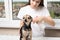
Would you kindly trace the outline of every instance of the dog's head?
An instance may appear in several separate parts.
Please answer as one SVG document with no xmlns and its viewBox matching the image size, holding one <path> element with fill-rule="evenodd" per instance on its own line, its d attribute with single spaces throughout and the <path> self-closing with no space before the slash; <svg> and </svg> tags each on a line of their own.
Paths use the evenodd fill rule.
<svg viewBox="0 0 60 40">
<path fill-rule="evenodd" d="M 32 17 L 29 15 L 24 15 L 23 18 L 24 24 L 25 22 L 28 26 L 32 21 Z"/>
</svg>

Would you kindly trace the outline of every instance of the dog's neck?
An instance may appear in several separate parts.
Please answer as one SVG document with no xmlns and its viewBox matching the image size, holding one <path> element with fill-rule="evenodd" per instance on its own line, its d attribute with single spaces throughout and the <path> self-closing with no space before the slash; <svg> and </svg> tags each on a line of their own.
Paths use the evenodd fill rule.
<svg viewBox="0 0 60 40">
<path fill-rule="evenodd" d="M 31 24 L 30 22 L 28 26 L 26 23 L 24 23 L 23 28 L 24 30 L 28 29 L 26 30 L 31 30 Z"/>
</svg>

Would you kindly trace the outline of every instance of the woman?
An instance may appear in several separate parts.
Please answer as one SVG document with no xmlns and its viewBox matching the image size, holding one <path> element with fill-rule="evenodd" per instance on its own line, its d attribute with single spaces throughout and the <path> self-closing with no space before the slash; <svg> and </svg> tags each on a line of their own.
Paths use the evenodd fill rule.
<svg viewBox="0 0 60 40">
<path fill-rule="evenodd" d="M 39 37 L 40 35 L 40 37 L 44 35 L 45 23 L 46 23 L 53 26 L 55 25 L 55 23 L 52 19 L 47 8 L 45 6 L 44 8 L 43 0 L 29 0 L 29 2 L 27 6 L 21 8 L 19 12 L 17 17 L 21 19 L 22 19 L 23 16 L 27 14 L 32 16 L 33 18 L 32 25 L 31 23 L 32 31 L 32 36 L 37 37 Z M 23 21 L 20 21 L 21 26 L 20 24 L 21 27 L 23 25 Z"/>
</svg>

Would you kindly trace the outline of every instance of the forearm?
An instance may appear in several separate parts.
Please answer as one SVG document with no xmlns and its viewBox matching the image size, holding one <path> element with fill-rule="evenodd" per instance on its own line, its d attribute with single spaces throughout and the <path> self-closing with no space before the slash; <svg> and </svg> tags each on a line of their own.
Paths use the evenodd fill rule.
<svg viewBox="0 0 60 40">
<path fill-rule="evenodd" d="M 51 17 L 44 17 L 44 22 L 45 22 L 53 26 L 55 26 L 55 22 L 53 21 Z"/>
</svg>

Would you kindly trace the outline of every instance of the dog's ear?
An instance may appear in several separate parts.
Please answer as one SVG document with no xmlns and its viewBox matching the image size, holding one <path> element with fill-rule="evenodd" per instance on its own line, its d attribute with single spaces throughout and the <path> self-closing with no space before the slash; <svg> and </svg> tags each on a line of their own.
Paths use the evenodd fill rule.
<svg viewBox="0 0 60 40">
<path fill-rule="evenodd" d="M 32 23 L 32 19 L 33 19 L 30 15 L 30 17 Z"/>
</svg>

